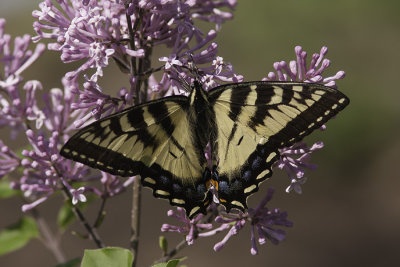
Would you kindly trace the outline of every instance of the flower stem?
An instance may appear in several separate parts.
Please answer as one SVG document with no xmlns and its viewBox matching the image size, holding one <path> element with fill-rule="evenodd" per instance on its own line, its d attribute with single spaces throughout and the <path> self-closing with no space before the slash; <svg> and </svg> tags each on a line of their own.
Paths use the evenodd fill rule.
<svg viewBox="0 0 400 267">
<path fill-rule="evenodd" d="M 72 209 L 75 215 L 86 229 L 88 233 L 91 238 L 96 244 L 98 248 L 104 248 L 105 246 L 101 239 L 100 238 L 95 228 L 91 226 L 79 208 L 75 204 L 74 206 L 73 204 Z M 64 194 L 70 201 L 72 198 L 72 196 L 68 189 L 67 189 L 64 184 L 63 187 Z"/>
<path fill-rule="evenodd" d="M 187 246 L 187 242 L 184 238 L 180 243 L 177 244 L 177 246 L 168 252 L 161 258 L 158 261 L 157 259 L 157 263 L 166 262 L 176 255 L 176 254 Z"/>
<path fill-rule="evenodd" d="M 132 202 L 131 225 L 131 235 L 130 242 L 133 253 L 133 260 L 132 267 L 135 267 L 137 263 L 138 252 L 139 242 L 140 219 L 141 199 L 141 187 L 140 177 L 136 176 L 134 181 L 133 184 L 133 198 Z"/>
<path fill-rule="evenodd" d="M 132 267 L 135 267 L 137 263 L 139 242 L 140 224 L 141 202 L 141 185 L 140 176 L 136 176 L 133 185 L 133 197 L 132 201 L 131 222 L 131 234 L 130 243 L 133 255 L 133 260 Z M 137 67 L 136 57 L 132 57 L 130 63 L 131 71 L 130 69 L 130 74 L 132 78 L 134 77 L 138 78 L 136 85 L 136 90 L 135 105 L 139 104 L 140 101 L 139 96 L 141 85 L 140 77 L 138 77 L 143 70 L 144 69 L 150 69 L 150 65 L 145 67 L 143 63 L 143 59 L 139 59 L 139 63 Z M 139 10 L 139 15 L 136 19 L 133 26 L 131 22 L 131 17 L 128 13 L 128 5 L 124 5 L 126 6 L 126 13 L 127 23 L 130 39 L 130 49 L 136 50 L 135 43 L 135 33 L 140 25 L 143 11 Z M 148 57 L 150 55 L 145 55 Z M 138 67 L 139 69 L 139 74 L 138 71 Z"/>
<path fill-rule="evenodd" d="M 33 208 L 32 210 L 31 208 L 31 213 L 36 222 L 41 234 L 41 240 L 44 246 L 52 252 L 57 261 L 57 263 L 62 263 L 66 261 L 65 255 L 61 249 L 59 239 L 56 237 L 54 235 L 51 231 L 45 219 L 42 217 L 37 209 Z"/>
<path fill-rule="evenodd" d="M 95 228 L 90 225 L 81 211 L 78 206 L 74 205 L 72 205 L 72 210 L 77 218 L 79 219 L 82 224 L 86 229 L 88 233 L 91 238 L 96 244 L 98 248 L 104 248 L 105 246 L 101 239 L 100 238 Z M 64 195 L 69 201 L 71 201 L 73 197 L 71 193 L 62 181 L 62 187 Z M 60 177 L 63 181 L 63 176 L 62 176 L 60 171 L 53 164 L 53 167 L 59 178 Z"/>
<path fill-rule="evenodd" d="M 97 217 L 94 224 L 93 224 L 95 228 L 98 228 L 101 223 L 102 223 L 104 216 L 104 210 L 107 199 L 106 197 L 102 197 L 102 200 L 100 209 L 99 209 Z"/>
</svg>

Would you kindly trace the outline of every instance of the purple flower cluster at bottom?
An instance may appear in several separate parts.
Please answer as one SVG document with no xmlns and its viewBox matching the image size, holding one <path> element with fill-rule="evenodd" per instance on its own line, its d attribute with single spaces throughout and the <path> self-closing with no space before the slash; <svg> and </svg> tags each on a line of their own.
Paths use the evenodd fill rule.
<svg viewBox="0 0 400 267">
<path fill-rule="evenodd" d="M 271 200 L 274 190 L 275 189 L 269 188 L 265 196 L 255 208 L 250 208 L 245 212 L 227 213 L 222 211 L 214 220 L 216 227 L 211 223 L 204 223 L 205 219 L 209 222 L 210 218 L 201 214 L 198 215 L 191 220 L 186 217 L 185 212 L 182 208 L 177 208 L 177 212 L 169 209 L 168 216 L 172 216 L 183 223 L 183 226 L 178 226 L 167 224 L 163 224 L 161 228 L 161 232 L 177 232 L 186 235 L 186 240 L 189 245 L 193 244 L 195 239 L 199 237 L 208 237 L 227 230 L 229 231 L 221 241 L 214 245 L 214 250 L 219 251 L 224 247 L 231 237 L 238 234 L 244 227 L 246 223 L 250 224 L 251 232 L 251 254 L 256 255 L 258 251 L 256 243 L 256 232 L 258 236 L 258 242 L 260 245 L 265 244 L 268 239 L 273 244 L 277 244 L 285 239 L 286 235 L 285 231 L 281 229 L 275 229 L 275 226 L 290 227 L 294 224 L 286 219 L 288 215 L 286 212 L 281 212 L 278 208 L 270 209 L 266 207 L 267 203 Z M 207 231 L 205 231 L 211 229 L 213 230 Z"/>
</svg>

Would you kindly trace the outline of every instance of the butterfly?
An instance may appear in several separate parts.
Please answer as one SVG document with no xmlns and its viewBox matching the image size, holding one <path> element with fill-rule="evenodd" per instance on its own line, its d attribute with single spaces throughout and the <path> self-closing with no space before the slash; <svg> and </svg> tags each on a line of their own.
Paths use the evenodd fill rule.
<svg viewBox="0 0 400 267">
<path fill-rule="evenodd" d="M 195 81 L 188 96 L 170 96 L 131 107 L 107 117 L 101 119 L 85 127 L 72 136 L 62 148 L 60 154 L 65 157 L 112 174 L 122 176 L 140 175 L 142 184 L 152 189 L 155 197 L 168 199 L 171 205 L 183 207 L 190 219 L 199 213 L 206 213 L 206 209 L 213 200 L 213 195 L 210 190 L 212 184 L 217 191 L 218 199 L 228 212 L 233 208 L 243 211 L 247 209 L 247 198 L 258 190 L 260 183 L 272 175 L 272 166 L 279 158 L 279 149 L 293 145 L 320 127 L 349 104 L 349 99 L 340 91 L 318 84 L 294 82 L 278 82 L 262 81 L 227 84 L 205 91 L 199 82 Z M 212 166 L 207 162 L 204 151 L 209 144 Z"/>
</svg>

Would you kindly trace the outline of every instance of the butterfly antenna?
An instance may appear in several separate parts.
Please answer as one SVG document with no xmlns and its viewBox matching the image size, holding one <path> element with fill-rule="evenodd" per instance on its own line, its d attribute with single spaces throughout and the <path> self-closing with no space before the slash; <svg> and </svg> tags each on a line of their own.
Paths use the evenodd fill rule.
<svg viewBox="0 0 400 267">
<path fill-rule="evenodd" d="M 183 76 L 182 76 L 180 71 L 173 65 L 172 66 L 172 67 L 178 75 L 177 76 L 178 78 L 171 77 L 171 79 L 176 81 L 180 84 L 181 84 L 183 89 L 187 92 L 189 93 L 191 90 L 191 86 Z"/>
<path fill-rule="evenodd" d="M 195 79 L 200 82 L 201 81 L 201 77 L 199 73 L 199 71 L 195 63 L 194 58 L 192 53 L 190 53 L 188 54 L 191 59 L 191 63 L 190 61 L 189 64 L 191 72 L 195 74 Z"/>
</svg>

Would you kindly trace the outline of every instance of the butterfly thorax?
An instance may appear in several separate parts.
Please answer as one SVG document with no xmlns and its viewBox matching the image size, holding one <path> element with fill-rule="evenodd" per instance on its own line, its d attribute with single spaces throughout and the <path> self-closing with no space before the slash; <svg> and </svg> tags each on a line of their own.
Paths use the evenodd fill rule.
<svg viewBox="0 0 400 267">
<path fill-rule="evenodd" d="M 192 87 L 192 91 L 188 98 L 189 104 L 189 121 L 193 127 L 192 126 L 193 132 L 197 140 L 199 149 L 203 151 L 206 146 L 208 142 L 212 141 L 212 139 L 215 135 L 216 130 L 215 119 L 215 113 L 213 110 L 208 98 L 208 93 L 204 90 L 203 90 L 201 85 L 197 80 Z"/>
</svg>

